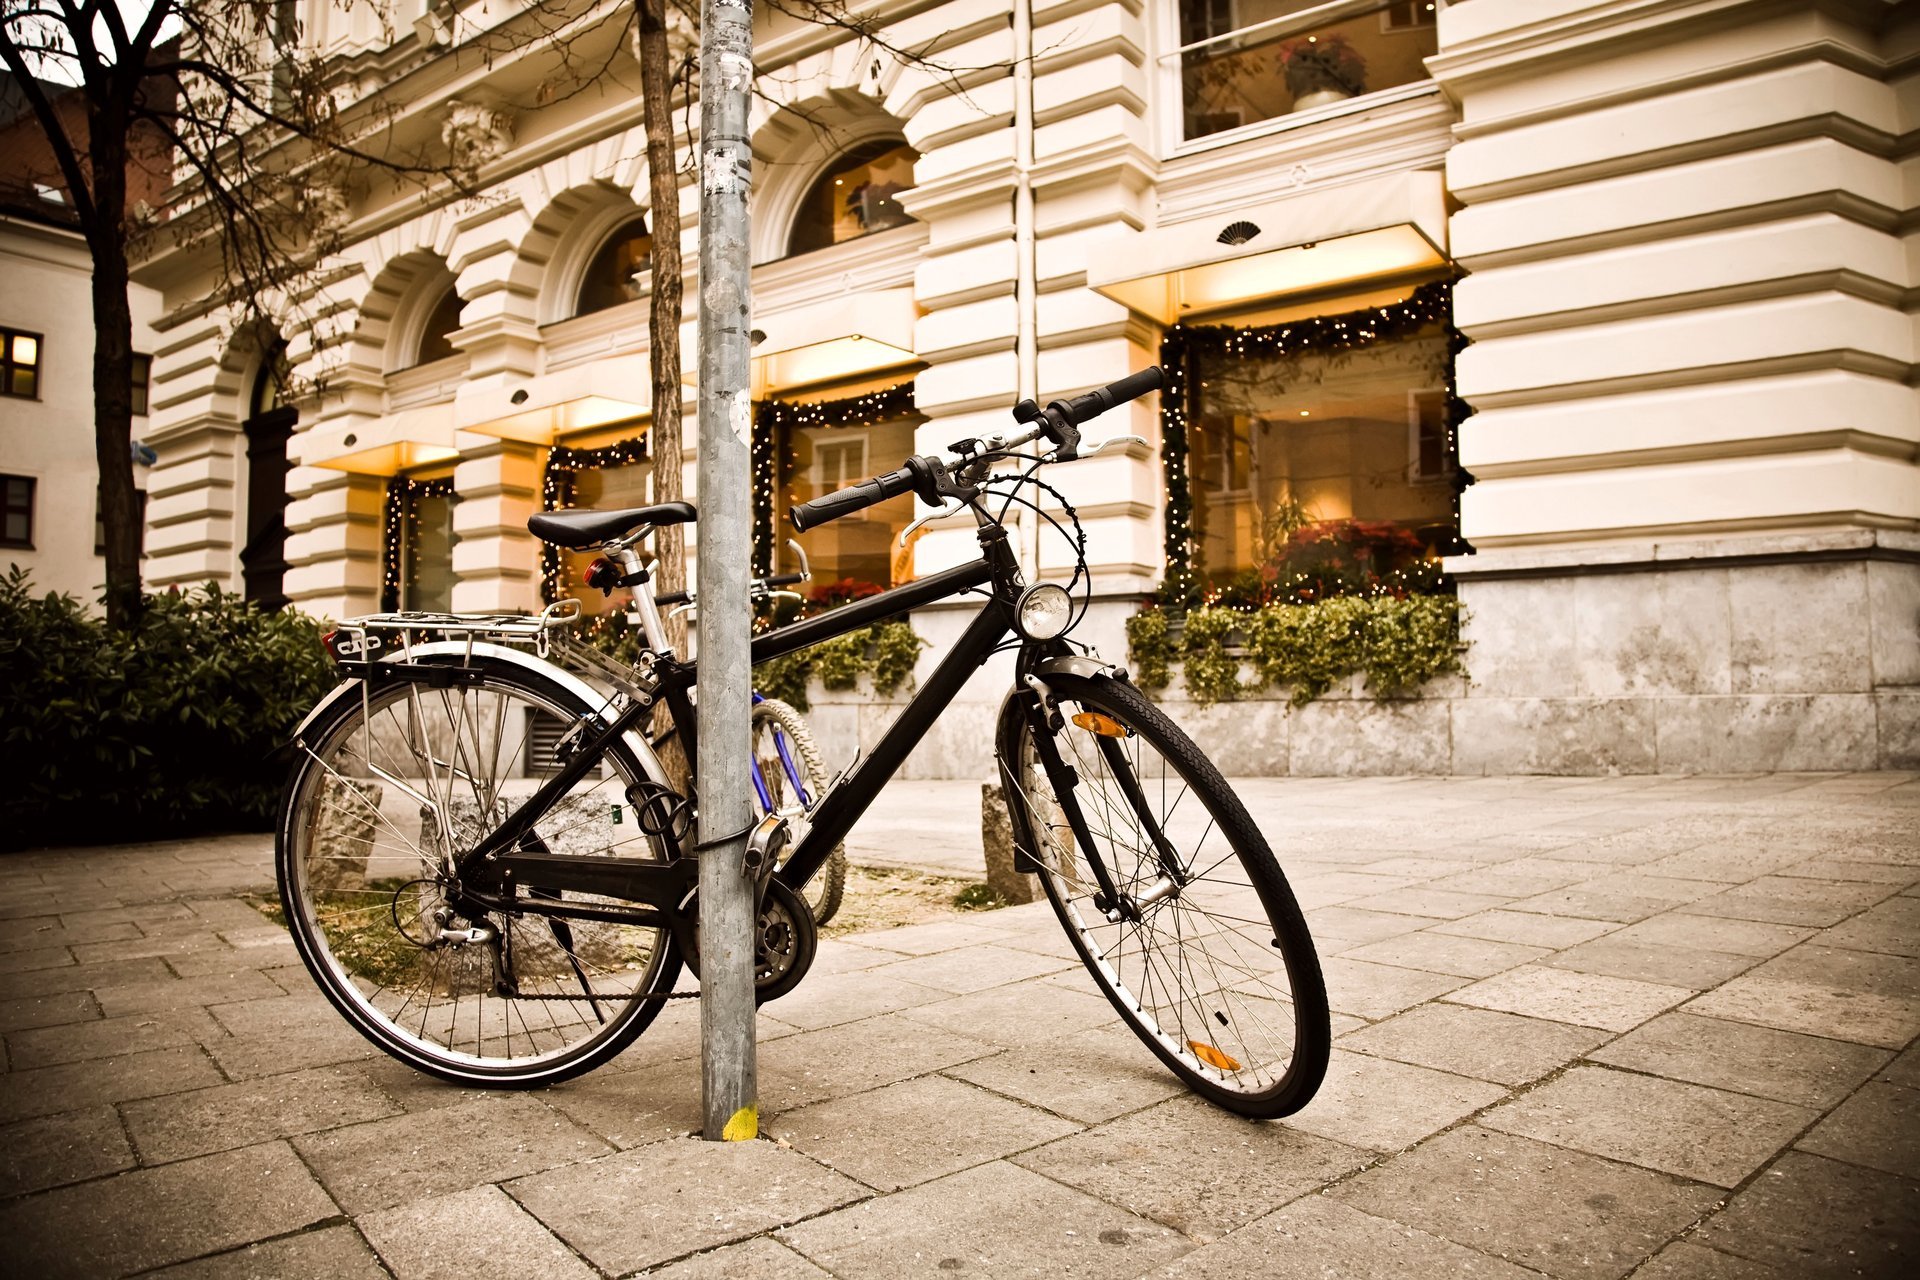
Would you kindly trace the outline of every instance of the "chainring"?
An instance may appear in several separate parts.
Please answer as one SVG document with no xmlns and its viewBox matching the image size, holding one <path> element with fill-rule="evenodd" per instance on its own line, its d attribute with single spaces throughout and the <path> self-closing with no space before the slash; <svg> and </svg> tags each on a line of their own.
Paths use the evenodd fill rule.
<svg viewBox="0 0 1920 1280">
<path fill-rule="evenodd" d="M 777 878 L 768 880 L 754 926 L 756 1004 L 763 1004 L 790 992 L 808 972 L 817 952 L 817 926 L 803 898 Z M 693 944 L 682 958 L 697 979 L 700 975 L 698 904 L 697 894 L 686 906 L 694 922 L 691 931 Z"/>
</svg>

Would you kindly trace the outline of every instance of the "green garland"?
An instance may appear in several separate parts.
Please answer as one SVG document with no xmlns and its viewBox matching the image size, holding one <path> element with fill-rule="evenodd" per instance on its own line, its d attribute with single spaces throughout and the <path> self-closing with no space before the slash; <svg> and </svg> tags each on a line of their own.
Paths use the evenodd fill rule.
<svg viewBox="0 0 1920 1280">
<path fill-rule="evenodd" d="M 405 476 L 393 476 L 388 483 L 383 506 L 382 527 L 382 585 L 380 609 L 384 612 L 392 612 L 400 608 L 403 562 L 417 552 L 418 534 L 415 516 L 419 499 L 429 497 L 451 497 L 456 493 L 453 478 L 417 479 Z"/>
<path fill-rule="evenodd" d="M 552 511 L 573 508 L 576 475 L 580 472 L 636 463 L 646 460 L 649 455 L 645 436 L 622 440 L 602 448 L 588 449 L 554 446 L 549 450 L 542 481 L 542 511 Z M 562 579 L 562 560 L 560 548 L 544 541 L 541 546 L 542 600 L 550 604 L 567 594 Z"/>
<path fill-rule="evenodd" d="M 1455 463 L 1454 542 L 1447 553 L 1463 554 L 1472 548 L 1458 537 L 1460 491 L 1474 479 L 1458 466 L 1458 424 L 1468 415 L 1467 405 L 1457 397 L 1452 360 L 1466 343 L 1451 321 L 1451 282 L 1441 281 L 1420 286 L 1410 297 L 1390 305 L 1254 328 L 1178 324 L 1165 332 L 1159 359 L 1167 378 L 1161 395 L 1163 471 L 1166 491 L 1165 574 L 1162 596 L 1169 607 L 1181 612 L 1199 601 L 1191 523 L 1192 504 L 1187 413 L 1190 387 L 1197 379 L 1198 360 L 1206 355 L 1246 359 L 1282 357 L 1304 352 L 1352 350 L 1408 336 L 1437 321 L 1447 326 L 1449 350 L 1446 373 L 1446 454 Z"/>
<path fill-rule="evenodd" d="M 765 575 L 772 571 L 774 539 L 775 442 L 790 428 L 838 428 L 868 425 L 914 414 L 917 410 L 912 381 L 842 399 L 802 403 L 768 399 L 756 402 L 751 447 L 754 504 L 753 568 L 756 575 Z"/>
</svg>

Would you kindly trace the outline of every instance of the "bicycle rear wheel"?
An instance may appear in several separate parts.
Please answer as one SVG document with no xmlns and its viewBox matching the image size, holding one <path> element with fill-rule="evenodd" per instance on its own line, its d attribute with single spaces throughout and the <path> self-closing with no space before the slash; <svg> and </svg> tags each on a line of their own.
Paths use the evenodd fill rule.
<svg viewBox="0 0 1920 1280">
<path fill-rule="evenodd" d="M 354 1027 L 379 1047 L 417 1069 L 471 1086 L 529 1087 L 569 1078 L 614 1056 L 646 1028 L 676 979 L 681 962 L 665 928 L 478 909 L 459 897 L 452 873 L 459 857 L 557 771 L 571 733 L 594 713 L 564 686 L 505 662 L 482 658 L 480 683 L 441 689 L 410 682 L 389 683 L 347 699 L 302 735 L 282 809 L 276 856 L 282 909 L 303 960 L 327 997 Z M 644 777 L 631 753 L 617 745 L 535 826 L 534 835 L 549 851 L 584 856 L 659 857 L 663 853 L 641 829 L 626 790 Z M 545 902 L 608 907 L 612 900 L 570 892 L 537 894 Z"/>
<path fill-rule="evenodd" d="M 1047 895 L 1090 973 L 1132 1030 L 1194 1091 L 1231 1111 L 1263 1119 L 1289 1114 L 1308 1103 L 1324 1077 L 1330 1049 L 1329 1016 L 1320 968 L 1305 922 L 1267 843 L 1221 775 L 1184 733 L 1129 685 L 1109 677 L 1048 676 L 1063 724 L 1036 733 L 1037 714 L 1017 705 L 1002 721 L 999 746 L 1017 844 L 1037 861 Z"/>
<path fill-rule="evenodd" d="M 800 812 L 818 800 L 829 779 L 824 759 L 805 719 L 792 706 L 778 699 L 763 699 L 752 705 L 752 750 L 774 813 Z M 812 912 L 816 925 L 825 925 L 840 909 L 847 871 L 847 857 L 844 842 L 835 848 L 801 894 Z"/>
</svg>

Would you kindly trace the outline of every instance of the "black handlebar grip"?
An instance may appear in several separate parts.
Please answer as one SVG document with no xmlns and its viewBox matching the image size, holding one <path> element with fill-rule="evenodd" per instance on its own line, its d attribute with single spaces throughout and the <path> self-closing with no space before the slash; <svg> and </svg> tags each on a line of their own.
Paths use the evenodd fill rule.
<svg viewBox="0 0 1920 1280">
<path fill-rule="evenodd" d="M 790 522 L 797 531 L 803 532 L 829 521 L 876 504 L 889 498 L 912 491 L 916 483 L 916 474 L 910 466 L 875 477 L 792 508 L 789 514 Z"/>
<path fill-rule="evenodd" d="M 1153 365 L 1066 403 L 1066 411 L 1075 425 L 1081 425 L 1120 404 L 1128 402 L 1164 385 L 1164 373 L 1158 365 Z"/>
<path fill-rule="evenodd" d="M 774 575 L 767 577 L 764 581 L 769 588 L 798 584 L 807 581 L 807 575 L 796 573 Z"/>
</svg>

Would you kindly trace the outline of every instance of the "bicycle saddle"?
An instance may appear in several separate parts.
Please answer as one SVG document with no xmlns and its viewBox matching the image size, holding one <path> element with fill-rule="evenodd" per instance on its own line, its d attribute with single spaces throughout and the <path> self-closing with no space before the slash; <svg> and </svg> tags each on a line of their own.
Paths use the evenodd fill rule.
<svg viewBox="0 0 1920 1280">
<path fill-rule="evenodd" d="M 643 525 L 660 526 L 689 522 L 696 518 L 696 509 L 688 503 L 672 502 L 641 507 L 607 511 L 587 510 L 558 511 L 535 514 L 528 519 L 529 531 L 544 541 L 570 549 L 579 549 L 618 538 Z"/>
</svg>

